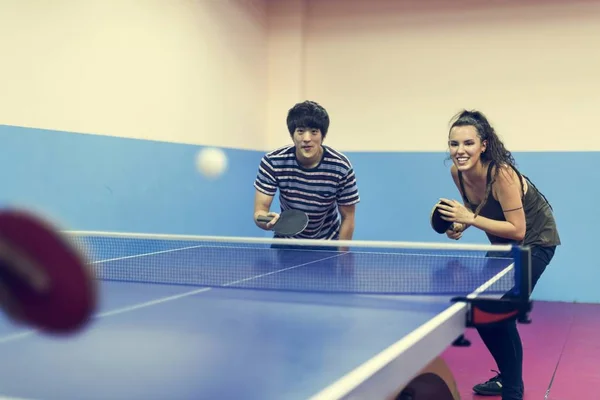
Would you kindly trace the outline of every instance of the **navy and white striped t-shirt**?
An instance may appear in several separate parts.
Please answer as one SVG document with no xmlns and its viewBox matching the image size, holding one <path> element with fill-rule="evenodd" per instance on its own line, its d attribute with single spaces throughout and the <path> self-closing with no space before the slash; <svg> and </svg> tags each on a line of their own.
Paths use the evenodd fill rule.
<svg viewBox="0 0 600 400">
<path fill-rule="evenodd" d="M 311 169 L 304 168 L 297 162 L 295 145 L 289 145 L 267 153 L 261 160 L 254 186 L 257 190 L 274 197 L 278 188 L 280 192 L 279 196 L 281 211 L 292 209 L 302 210 L 309 215 L 309 223 L 305 230 L 294 237 L 310 239 L 337 239 L 341 223 L 338 213 L 338 205 L 351 205 L 360 202 L 359 193 L 353 168 L 347 157 L 327 146 L 323 146 L 324 151 L 321 162 L 315 167 Z"/>
</svg>

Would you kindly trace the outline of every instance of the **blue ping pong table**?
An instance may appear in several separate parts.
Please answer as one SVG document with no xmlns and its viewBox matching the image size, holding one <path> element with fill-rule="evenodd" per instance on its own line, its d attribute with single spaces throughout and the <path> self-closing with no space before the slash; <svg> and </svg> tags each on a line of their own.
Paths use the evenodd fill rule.
<svg viewBox="0 0 600 400">
<path fill-rule="evenodd" d="M 190 238 L 86 234 L 80 233 L 73 236 L 86 247 L 100 281 L 101 307 L 87 328 L 75 337 L 49 337 L 2 320 L 0 324 L 0 394 L 8 398 L 77 400 L 149 399 L 391 399 L 465 330 L 466 304 L 448 301 L 454 294 L 501 293 L 514 284 L 514 262 L 508 257 L 482 257 L 482 251 L 447 251 L 409 248 L 375 247 L 352 248 L 350 252 L 318 248 L 274 248 L 269 244 L 227 240 L 215 241 Z"/>
</svg>

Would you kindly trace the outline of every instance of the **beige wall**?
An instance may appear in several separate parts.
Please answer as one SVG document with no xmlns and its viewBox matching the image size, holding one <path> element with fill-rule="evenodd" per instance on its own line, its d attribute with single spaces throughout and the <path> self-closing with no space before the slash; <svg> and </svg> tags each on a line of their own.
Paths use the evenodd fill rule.
<svg viewBox="0 0 600 400">
<path fill-rule="evenodd" d="M 137 0 L 108 1 L 88 0 L 0 0 L 0 110 L 0 123 L 99 134 L 263 150 L 289 143 L 284 114 L 296 102 L 309 98 L 320 102 L 331 112 L 332 122 L 328 143 L 342 150 L 395 151 L 444 151 L 448 119 L 462 107 L 479 108 L 488 114 L 512 150 L 600 150 L 600 141 L 595 134 L 597 109 L 600 99 L 600 0 L 579 1 L 537 0 L 525 2 L 514 0 L 459 0 L 450 2 L 441 0 Z"/>
<path fill-rule="evenodd" d="M 203 144 L 214 144 L 240 148 L 263 148 L 266 109 L 267 63 L 267 25 L 266 0 L 191 1 L 187 0 L 0 0 L 0 110 L 0 123 L 5 124 L 117 136 Z"/>
<path fill-rule="evenodd" d="M 528 1 L 526 6 L 519 0 L 498 1 L 364 0 L 304 0 L 303 23 L 291 49 L 302 56 L 302 69 L 289 77 L 294 87 L 291 92 L 299 98 L 307 97 L 321 102 L 332 114 L 331 134 L 327 142 L 343 150 L 394 151 L 444 151 L 449 118 L 462 107 L 480 109 L 488 114 L 511 150 L 541 151 L 600 150 L 600 140 L 596 134 L 596 117 L 600 103 L 600 1 Z M 283 139 L 283 115 L 281 128 L 269 130 L 269 146 L 277 146 Z M 289 51 L 270 55 L 270 59 L 288 59 Z M 285 29 L 286 37 L 293 37 L 288 25 Z M 303 82 L 302 89 L 295 89 L 297 81 Z"/>
<path fill-rule="evenodd" d="M 268 96 L 265 138 L 268 147 L 277 147 L 290 141 L 289 135 L 287 131 L 286 118 L 288 110 L 297 102 L 305 99 L 304 64 L 304 48 L 307 5 L 306 0 L 285 0 L 281 1 L 269 1 L 268 6 L 269 23 L 268 36 Z"/>
</svg>

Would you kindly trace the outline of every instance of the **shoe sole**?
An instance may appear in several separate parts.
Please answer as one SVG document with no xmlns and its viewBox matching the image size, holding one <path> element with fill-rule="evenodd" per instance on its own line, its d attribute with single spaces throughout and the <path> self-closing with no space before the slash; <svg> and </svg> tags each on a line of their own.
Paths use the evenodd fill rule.
<svg viewBox="0 0 600 400">
<path fill-rule="evenodd" d="M 479 395 L 490 396 L 501 396 L 501 391 L 494 391 L 496 392 L 488 391 L 474 390 L 475 393 Z"/>
</svg>

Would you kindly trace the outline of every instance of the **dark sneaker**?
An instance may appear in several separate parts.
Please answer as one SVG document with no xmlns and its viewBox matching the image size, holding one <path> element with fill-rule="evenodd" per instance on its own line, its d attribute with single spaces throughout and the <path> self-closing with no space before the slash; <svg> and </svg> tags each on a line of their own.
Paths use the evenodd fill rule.
<svg viewBox="0 0 600 400">
<path fill-rule="evenodd" d="M 473 389 L 477 394 L 482 395 L 496 396 L 500 396 L 502 392 L 502 382 L 500 372 L 493 370 L 492 371 L 497 373 L 497 375 L 485 382 L 474 386 Z"/>
</svg>

